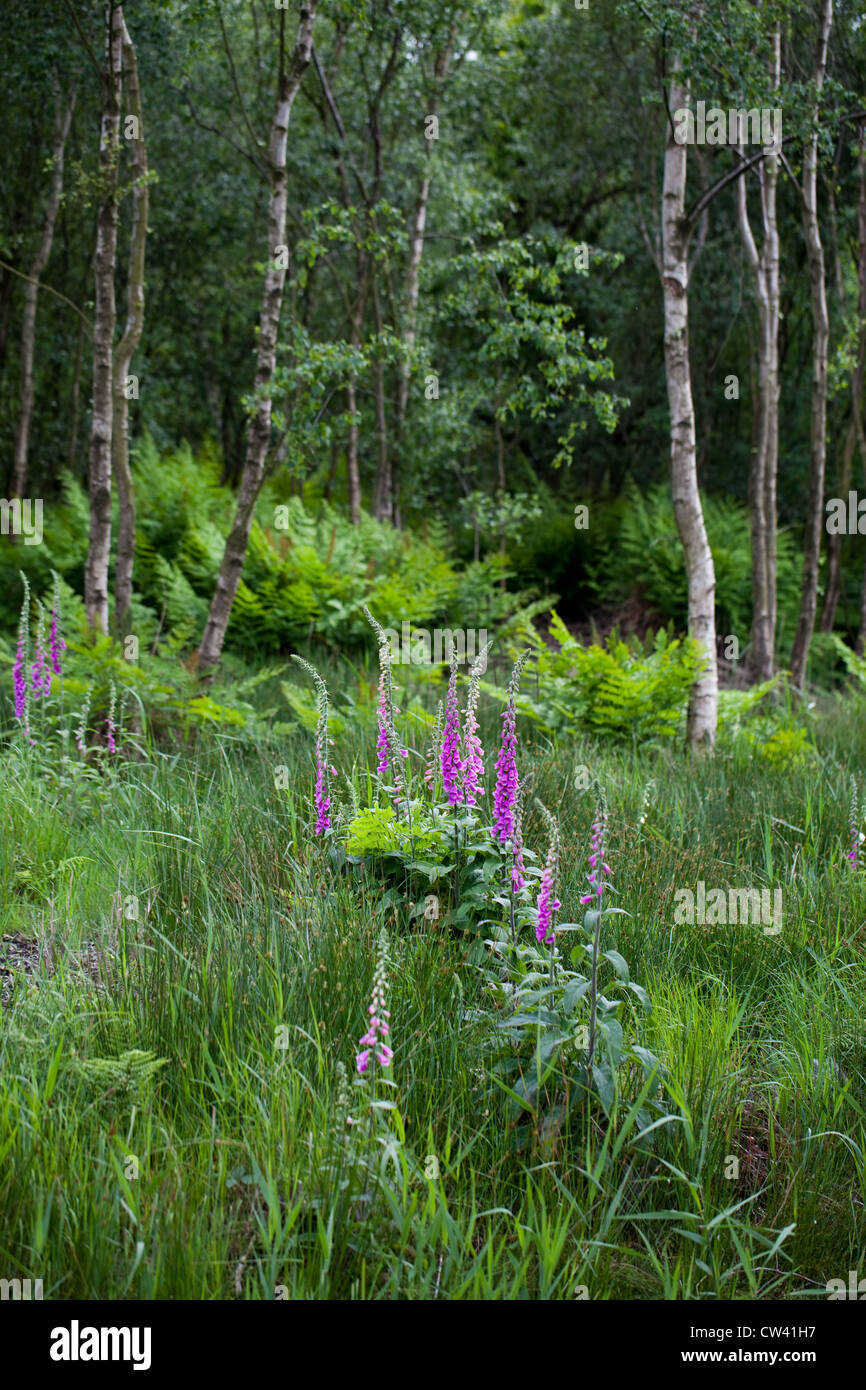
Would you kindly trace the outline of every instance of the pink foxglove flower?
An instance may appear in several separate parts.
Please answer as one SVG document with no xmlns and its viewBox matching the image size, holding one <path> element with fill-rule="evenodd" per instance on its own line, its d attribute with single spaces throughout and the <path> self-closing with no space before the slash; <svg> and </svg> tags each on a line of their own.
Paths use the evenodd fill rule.
<svg viewBox="0 0 866 1390">
<path fill-rule="evenodd" d="M 554 895 L 559 866 L 560 846 L 558 824 L 547 808 L 539 804 L 547 820 L 550 833 L 550 840 L 547 858 L 543 872 L 537 906 L 536 936 L 538 943 L 552 946 L 555 941 L 553 920 L 555 912 L 561 907 L 561 903 Z"/>
<path fill-rule="evenodd" d="M 377 771 L 380 776 L 388 770 L 388 740 L 386 695 L 384 671 L 380 671 L 379 684 L 379 699 L 377 715 L 378 732 L 377 748 L 379 752 Z"/>
<path fill-rule="evenodd" d="M 464 763 L 460 755 L 460 727 L 457 691 L 457 668 L 456 657 L 452 650 L 451 669 L 445 707 L 445 721 L 440 759 L 444 791 L 450 805 L 457 805 L 462 799 L 461 775 L 464 770 Z"/>
<path fill-rule="evenodd" d="M 607 811 L 602 803 L 597 810 L 597 817 L 592 826 L 591 850 L 588 862 L 590 871 L 587 875 L 591 891 L 580 898 L 580 904 L 587 905 L 595 902 L 600 909 L 602 896 L 606 885 L 605 876 L 612 872 L 609 865 L 605 862 L 605 839 L 607 824 Z"/>
<path fill-rule="evenodd" d="M 66 651 L 66 644 L 60 631 L 60 611 L 59 576 L 54 572 L 54 587 L 49 644 L 51 660 L 51 668 L 56 675 L 61 675 L 61 652 Z"/>
<path fill-rule="evenodd" d="M 369 1022 L 367 1030 L 358 1041 L 360 1050 L 356 1056 L 356 1071 L 361 1076 L 367 1071 L 372 1055 L 383 1069 L 391 1064 L 394 1054 L 386 1040 L 390 1035 L 390 1013 L 386 1007 L 387 970 L 388 962 L 388 940 L 384 930 L 380 939 L 371 1000 L 368 1010 Z"/>
<path fill-rule="evenodd" d="M 314 797 L 316 813 L 315 836 L 323 835 L 331 826 L 330 811 L 331 807 L 330 786 L 331 765 L 328 749 L 331 742 L 328 736 L 328 699 L 327 688 L 323 679 L 312 665 L 299 656 L 295 654 L 292 659 L 313 678 L 316 686 L 318 715 L 315 747 L 316 759 L 316 777 Z"/>
<path fill-rule="evenodd" d="M 32 746 L 36 741 L 32 738 L 29 721 L 31 693 L 27 678 L 27 664 L 29 652 L 29 630 L 30 586 L 23 572 L 21 576 L 24 589 L 24 595 L 20 615 L 16 653 L 13 669 L 14 703 L 15 716 L 22 724 L 25 736 Z"/>
<path fill-rule="evenodd" d="M 485 644 L 471 668 L 467 701 L 464 746 L 465 757 L 463 771 L 463 801 L 468 806 L 475 806 L 483 790 L 482 783 L 484 776 L 484 752 L 478 732 L 477 709 L 479 694 L 481 672 L 486 665 L 486 658 L 489 644 Z"/>
<path fill-rule="evenodd" d="M 378 708 L 377 712 L 378 734 L 377 746 L 378 754 L 377 772 L 381 777 L 390 770 L 393 798 L 396 806 L 408 801 L 405 784 L 405 774 L 402 764 L 409 756 L 408 749 L 402 748 L 397 735 L 394 716 L 400 712 L 394 705 L 390 646 L 387 634 L 365 605 L 363 610 L 378 639 L 380 672 Z"/>
<path fill-rule="evenodd" d="M 48 692 L 50 688 L 51 676 L 46 660 L 46 655 L 44 639 L 44 611 L 41 602 L 37 600 L 37 612 L 35 646 L 35 659 L 31 669 L 32 698 L 37 699 Z"/>
<path fill-rule="evenodd" d="M 14 700 L 15 718 L 21 720 L 25 714 L 27 703 L 26 657 L 25 637 L 21 626 L 19 626 L 18 640 L 13 668 Z"/>
<path fill-rule="evenodd" d="M 502 716 L 503 725 L 500 750 L 497 760 L 497 778 L 494 794 L 494 823 L 492 834 L 504 844 L 514 840 L 515 832 L 514 806 L 518 785 L 518 778 L 516 762 L 516 698 L 523 667 L 529 655 L 528 651 L 521 654 L 515 663 L 509 683 L 506 707 Z"/>
</svg>

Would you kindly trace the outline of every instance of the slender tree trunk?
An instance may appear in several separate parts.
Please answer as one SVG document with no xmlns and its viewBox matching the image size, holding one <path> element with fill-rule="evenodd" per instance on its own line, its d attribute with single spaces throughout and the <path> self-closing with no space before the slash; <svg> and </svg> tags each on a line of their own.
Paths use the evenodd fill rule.
<svg viewBox="0 0 866 1390">
<path fill-rule="evenodd" d="M 77 448 L 81 371 L 83 347 L 83 333 L 84 325 L 80 323 L 77 341 L 72 388 L 70 403 L 70 426 L 69 443 L 67 455 L 67 468 L 70 472 L 74 471 Z"/>
<path fill-rule="evenodd" d="M 827 537 L 827 573 L 823 603 L 818 627 L 820 632 L 828 633 L 833 631 L 841 589 L 841 534 L 833 532 Z M 853 412 L 859 409 L 859 393 L 852 377 L 852 414 L 844 440 L 838 480 L 838 496 L 847 498 L 851 483 L 854 457 L 857 440 L 857 431 Z M 858 373 L 855 366 L 854 377 Z"/>
<path fill-rule="evenodd" d="M 113 469 L 117 484 L 119 510 L 115 586 L 115 615 L 118 634 L 125 633 L 131 599 L 136 527 L 134 487 L 129 458 L 127 378 L 131 361 L 140 341 L 144 316 L 144 281 L 149 195 L 147 183 L 148 164 L 143 122 L 141 94 L 135 49 L 124 20 L 123 27 L 123 52 L 128 114 L 134 121 L 132 144 L 133 191 L 132 222 L 127 291 L 127 316 L 124 331 L 115 353 L 112 452 Z"/>
<path fill-rule="evenodd" d="M 499 524 L 500 540 L 499 554 L 504 563 L 507 550 L 507 541 L 505 515 L 507 481 L 505 467 L 505 446 L 501 423 L 498 412 L 499 407 L 498 400 L 494 413 L 497 466 L 497 484 L 500 500 L 501 511 Z M 504 570 L 500 577 L 500 588 L 504 591 L 508 588 Z"/>
<path fill-rule="evenodd" d="M 866 467 L 866 454 L 863 450 L 862 393 L 866 348 L 866 221 L 866 150 L 864 146 L 865 128 L 861 126 L 858 150 L 858 332 L 856 361 L 852 375 L 851 396 L 851 416 L 843 447 L 843 456 L 839 484 L 839 496 L 846 497 L 851 483 L 854 454 L 857 447 L 861 448 L 863 462 Z M 840 589 L 841 536 L 835 532 L 828 536 L 828 575 L 824 606 L 821 615 L 820 630 L 827 633 L 833 630 Z M 861 612 L 866 611 L 866 576 L 864 576 L 864 591 L 861 597 Z M 858 640 L 858 651 L 866 635 L 862 628 Z"/>
<path fill-rule="evenodd" d="M 52 175 L 50 192 L 41 241 L 34 260 L 31 265 L 25 291 L 25 304 L 21 340 L 21 401 L 14 448 L 12 490 L 14 496 L 23 498 L 27 484 L 29 439 L 34 403 L 33 367 L 35 343 L 35 328 L 39 282 L 50 257 L 55 225 L 62 195 L 65 147 L 75 103 L 75 94 L 71 93 L 64 112 L 61 103 L 61 94 L 55 78 L 57 109 L 52 154 Z"/>
<path fill-rule="evenodd" d="M 338 441 L 335 434 L 331 442 L 331 456 L 329 472 L 326 484 L 323 493 L 323 500 L 330 503 L 330 500 L 336 476 L 339 455 L 338 450 Z"/>
<path fill-rule="evenodd" d="M 402 448 L 412 366 L 412 360 L 417 334 L 418 309 L 420 296 L 420 275 L 431 178 L 428 165 L 421 177 L 410 226 L 409 257 L 406 280 L 406 316 L 403 337 L 406 352 L 400 364 L 395 429 L 397 447 L 392 473 L 395 517 L 399 517 L 399 473 L 403 461 Z M 434 89 L 427 114 L 436 114 L 438 107 L 438 96 L 447 78 L 460 16 L 454 18 L 445 47 L 437 52 L 434 69 Z"/>
<path fill-rule="evenodd" d="M 378 458 L 373 514 L 378 520 L 388 522 L 393 521 L 394 500 L 392 486 L 392 468 L 388 445 L 385 397 L 385 368 L 382 359 L 377 359 L 374 365 L 376 427 Z M 373 300 L 377 333 L 381 335 L 383 325 L 374 268 L 372 280 Z"/>
<path fill-rule="evenodd" d="M 776 213 L 778 158 L 770 155 L 756 167 L 760 187 L 763 231 L 761 250 L 757 248 L 749 220 L 745 176 L 736 180 L 734 187 L 739 226 L 747 258 L 754 280 L 759 322 L 755 444 L 749 480 L 749 498 L 752 563 L 752 598 L 751 669 L 755 681 L 770 680 L 774 671 L 776 608 L 776 483 L 778 467 L 779 333 L 779 240 Z M 773 35 L 773 56 L 769 73 L 771 91 L 777 88 L 780 76 L 780 33 L 777 27 Z"/>
<path fill-rule="evenodd" d="M 303 0 L 296 44 L 288 71 L 280 69 L 277 100 L 270 135 L 269 158 L 271 174 L 271 191 L 269 205 L 268 250 L 269 267 L 266 276 L 260 320 L 255 388 L 256 408 L 250 423 L 236 513 L 227 541 L 198 656 L 198 665 L 201 672 L 213 668 L 219 660 L 246 553 L 255 505 L 262 485 L 271 425 L 271 405 L 270 382 L 274 371 L 285 271 L 277 262 L 278 248 L 285 244 L 287 192 L 286 152 L 289 119 L 292 105 L 304 73 L 310 61 L 317 0 Z M 281 9 L 281 25 L 285 14 Z"/>
<path fill-rule="evenodd" d="M 90 518 L 88 554 L 84 574 L 84 594 L 87 619 L 92 628 L 108 632 L 108 582 L 111 534 L 111 454 L 113 411 L 113 342 L 116 318 L 114 279 L 116 258 L 118 211 L 116 197 L 118 170 L 120 98 L 123 17 L 121 7 L 110 0 L 106 8 L 106 59 L 99 159 L 100 199 L 97 220 L 93 345 L 94 353 L 91 437 L 89 456 Z"/>
<path fill-rule="evenodd" d="M 826 293 L 824 256 L 819 224 L 817 200 L 818 134 L 817 128 L 806 147 L 803 169 L 803 219 L 811 286 L 813 329 L 813 357 L 811 423 L 811 461 L 808 512 L 804 548 L 803 582 L 800 613 L 791 656 L 791 680 L 801 691 L 805 685 L 809 650 L 816 618 L 821 539 L 824 523 L 823 501 L 826 458 L 826 429 L 829 322 Z M 832 0 L 823 0 L 820 23 L 815 72 L 816 91 L 819 96 L 823 86 L 833 11 Z M 819 114 L 816 103 L 814 118 L 816 126 Z"/>
<path fill-rule="evenodd" d="M 665 366 L 670 415 L 672 497 L 678 533 L 683 546 L 688 583 L 688 630 L 705 655 L 705 665 L 692 688 L 687 733 L 690 746 L 696 750 L 713 747 L 717 727 L 718 686 L 714 600 L 715 580 L 713 561 L 704 524 L 697 478 L 695 422 L 689 354 L 688 295 L 688 248 L 690 229 L 685 217 L 687 146 L 676 143 L 673 128 L 669 122 L 665 155 L 662 221 L 662 277 L 665 329 Z M 671 111 L 686 107 L 686 90 L 680 77 L 681 61 L 676 58 L 670 94 Z"/>
<path fill-rule="evenodd" d="M 347 411 L 352 418 L 350 423 L 347 444 L 347 474 L 350 523 L 359 526 L 361 519 L 361 494 L 359 460 L 359 431 L 355 417 L 357 410 L 356 380 L 352 375 L 347 382 L 346 391 Z M 363 251 L 358 251 L 358 296 L 351 318 L 350 344 L 354 348 L 361 348 L 363 324 L 367 287 L 367 275 Z"/>
<path fill-rule="evenodd" d="M 858 359 L 855 379 L 857 396 L 853 406 L 853 423 L 858 439 L 863 467 L 866 473 L 866 438 L 864 434 L 862 416 L 862 392 L 866 346 L 866 274 L 866 127 L 861 125 L 858 152 L 858 177 L 859 187 L 858 210 L 858 312 L 860 320 L 860 335 L 858 345 Z M 866 646 L 866 567 L 864 567 L 861 591 L 860 624 L 856 648 L 858 654 L 862 655 Z"/>
</svg>

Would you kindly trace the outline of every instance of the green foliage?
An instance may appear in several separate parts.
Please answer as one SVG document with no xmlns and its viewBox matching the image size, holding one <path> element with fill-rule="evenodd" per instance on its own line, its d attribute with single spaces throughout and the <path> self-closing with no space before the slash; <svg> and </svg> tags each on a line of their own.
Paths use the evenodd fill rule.
<svg viewBox="0 0 866 1390">
<path fill-rule="evenodd" d="M 97 1089 L 105 1096 L 118 1092 L 135 1104 L 144 1104 L 161 1068 L 168 1064 L 168 1059 L 157 1057 L 155 1053 L 132 1048 L 115 1057 L 76 1058 L 75 1066 L 90 1085 Z"/>
<path fill-rule="evenodd" d="M 493 958 L 484 973 L 495 1008 L 487 1015 L 493 1029 L 486 1042 L 485 1055 L 516 1111 L 531 1119 L 533 1128 L 559 1131 L 572 1118 L 576 1123 L 591 1094 L 609 1119 L 615 1120 L 619 1106 L 638 1097 L 637 1126 L 644 1130 L 664 1109 L 657 1101 L 661 1078 L 659 1058 L 638 1043 L 633 1017 L 628 1020 L 630 1035 L 623 1028 L 622 1001 L 593 989 L 592 962 L 613 968 L 607 991 L 629 993 L 648 1014 L 651 1006 L 646 991 L 630 979 L 627 963 L 617 950 L 597 951 L 597 911 L 586 911 L 583 924 L 558 923 L 557 932 L 577 934 L 577 940 L 570 953 L 573 969 L 532 943 L 515 945 L 504 936 L 488 942 Z"/>
<path fill-rule="evenodd" d="M 518 707 L 549 731 L 588 732 L 620 741 L 646 742 L 672 739 L 681 731 L 691 686 L 701 663 L 698 647 L 690 639 L 670 640 L 664 629 L 648 636 L 645 650 L 635 638 L 628 643 L 612 635 L 605 645 L 582 646 L 571 634 L 555 611 L 550 622 L 550 635 L 557 644 L 552 649 L 531 625 L 522 633 L 534 652 L 527 669 L 526 692 L 518 699 Z M 499 699 L 505 698 L 497 688 L 486 684 L 482 688 Z M 532 676 L 536 677 L 537 694 L 532 691 Z"/>
<path fill-rule="evenodd" d="M 684 627 L 688 611 L 687 580 L 682 546 L 678 537 L 668 483 L 658 484 L 644 496 L 630 479 L 616 506 L 616 529 L 610 548 L 588 567 L 592 588 L 599 599 L 620 599 L 638 590 L 652 610 Z M 740 635 L 741 648 L 745 646 L 751 622 L 751 551 L 748 515 L 743 506 L 730 498 L 702 497 L 704 520 L 713 557 L 716 580 L 717 631 Z M 780 625 L 789 621 L 798 609 L 800 561 L 789 533 L 781 532 L 777 536 L 778 602 Z"/>
</svg>

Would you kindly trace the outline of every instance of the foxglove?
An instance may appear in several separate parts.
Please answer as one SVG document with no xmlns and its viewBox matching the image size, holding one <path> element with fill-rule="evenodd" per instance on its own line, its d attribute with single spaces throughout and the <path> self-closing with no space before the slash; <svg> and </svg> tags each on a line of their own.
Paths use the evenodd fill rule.
<svg viewBox="0 0 866 1390">
<path fill-rule="evenodd" d="M 369 1066 L 372 1055 L 383 1068 L 389 1066 L 393 1058 L 394 1052 L 385 1040 L 390 1034 L 390 1013 L 386 1007 L 387 970 L 388 962 L 388 935 L 383 931 L 380 940 L 371 1000 L 368 1010 L 369 1022 L 367 1030 L 359 1040 L 360 1050 L 356 1056 L 356 1070 L 359 1075 L 363 1075 Z"/>
<path fill-rule="evenodd" d="M 445 720 L 443 738 L 441 749 L 441 767 L 444 791 L 450 805 L 457 805 L 462 800 L 461 774 L 465 768 L 460 755 L 460 727 L 457 691 L 457 669 L 456 656 L 452 650 L 451 667 L 445 709 Z"/>
<path fill-rule="evenodd" d="M 555 940 L 553 921 L 554 914 L 561 907 L 561 903 L 554 895 L 559 866 L 560 845 L 558 825 L 555 819 L 546 808 L 539 802 L 540 807 L 548 823 L 550 838 L 547 858 L 543 872 L 537 903 L 536 937 L 539 944 L 553 945 Z"/>
<path fill-rule="evenodd" d="M 494 824 L 492 832 L 504 845 L 513 840 L 515 833 L 514 805 L 518 786 L 518 777 L 516 763 L 516 698 L 523 667 L 530 653 L 526 651 L 516 660 L 509 683 L 506 707 L 502 716 L 502 731 L 500 751 L 497 760 L 497 778 L 494 794 Z"/>
</svg>

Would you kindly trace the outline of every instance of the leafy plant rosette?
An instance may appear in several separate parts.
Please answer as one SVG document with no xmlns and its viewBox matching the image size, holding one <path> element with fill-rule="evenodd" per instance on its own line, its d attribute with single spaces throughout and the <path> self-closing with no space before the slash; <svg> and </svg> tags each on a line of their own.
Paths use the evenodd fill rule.
<svg viewBox="0 0 866 1390">
<path fill-rule="evenodd" d="M 491 957 L 482 970 L 491 1007 L 484 1016 L 490 1025 L 482 1047 L 493 1078 L 510 1099 L 514 1116 L 531 1122 L 531 1131 L 543 1134 L 556 1133 L 595 1102 L 609 1121 L 614 1121 L 624 1102 L 629 1106 L 630 1127 L 649 1139 L 654 1122 L 664 1114 L 660 1093 L 663 1070 L 659 1059 L 639 1042 L 639 1018 L 652 1010 L 647 990 L 631 979 L 626 959 L 614 948 L 601 949 L 604 920 L 627 914 L 623 908 L 603 906 L 603 892 L 611 887 L 604 879 L 603 841 L 607 818 L 602 804 L 594 827 L 589 893 L 580 901 L 587 906 L 582 922 L 538 923 L 535 942 L 516 941 L 500 928 L 486 941 Z M 568 932 L 576 938 L 564 957 L 558 940 Z M 518 1125 L 521 1145 L 527 1142 L 530 1127 Z M 625 1007 L 636 1000 L 636 1010 Z"/>
</svg>

